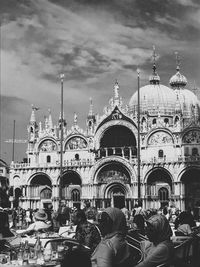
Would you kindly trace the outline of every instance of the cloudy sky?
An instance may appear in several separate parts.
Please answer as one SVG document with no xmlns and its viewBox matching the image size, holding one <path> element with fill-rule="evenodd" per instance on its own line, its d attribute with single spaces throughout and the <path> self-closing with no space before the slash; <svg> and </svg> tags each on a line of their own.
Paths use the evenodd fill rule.
<svg viewBox="0 0 200 267">
<path fill-rule="evenodd" d="M 49 107 L 52 111 L 53 120 L 56 125 L 60 110 L 60 88 L 59 73 L 63 72 L 65 76 L 64 89 L 64 112 L 69 127 L 71 127 L 74 112 L 78 113 L 78 123 L 84 129 L 89 106 L 89 98 L 93 97 L 94 109 L 95 113 L 102 114 L 103 108 L 108 102 L 113 93 L 113 86 L 116 79 L 118 80 L 121 94 L 126 105 L 137 88 L 136 75 L 137 65 L 141 71 L 141 81 L 142 85 L 148 84 L 148 77 L 152 71 L 152 46 L 155 45 L 158 56 L 157 68 L 162 84 L 168 85 L 169 79 L 175 72 L 176 65 L 174 52 L 178 51 L 181 57 L 181 71 L 188 79 L 187 88 L 192 89 L 195 81 L 196 85 L 200 88 L 200 79 L 199 75 L 200 65 L 200 5 L 199 0 L 0 0 L 1 35 L 1 137 L 0 157 L 10 163 L 12 151 L 12 144 L 5 143 L 6 139 L 12 138 L 13 120 L 16 120 L 16 139 L 27 139 L 27 126 L 31 112 L 31 104 L 41 108 L 37 113 L 37 121 L 43 121 Z M 15 161 L 21 161 L 25 156 L 26 144 L 15 144 Z"/>
</svg>

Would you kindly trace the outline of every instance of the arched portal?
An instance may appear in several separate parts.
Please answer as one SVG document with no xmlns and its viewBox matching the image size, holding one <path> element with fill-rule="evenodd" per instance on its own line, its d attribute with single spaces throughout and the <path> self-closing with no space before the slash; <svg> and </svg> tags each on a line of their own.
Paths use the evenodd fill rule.
<svg viewBox="0 0 200 267">
<path fill-rule="evenodd" d="M 109 200 L 109 201 L 106 202 L 110 204 L 109 206 L 120 208 L 120 209 L 126 206 L 125 204 L 126 194 L 126 188 L 120 183 L 112 183 L 114 184 L 110 184 L 105 194 L 105 198 Z"/>
<path fill-rule="evenodd" d="M 132 131 L 126 127 L 121 125 L 114 125 L 106 130 L 103 135 L 100 141 L 100 157 L 105 156 L 115 155 L 122 156 L 128 158 L 132 156 L 136 156 L 137 151 L 136 150 L 136 139 Z"/>
<path fill-rule="evenodd" d="M 61 192 L 61 197 L 62 199 L 66 199 L 71 200 L 72 195 L 72 191 L 75 189 L 79 190 L 80 193 L 81 186 L 82 184 L 80 176 L 77 172 L 71 170 L 66 172 L 65 172 L 61 178 L 60 184 Z"/>
<path fill-rule="evenodd" d="M 170 175 L 164 168 L 160 168 L 152 171 L 149 175 L 147 181 L 146 196 L 147 194 L 147 203 L 149 206 L 148 208 L 152 207 L 154 208 L 158 208 L 163 207 L 170 204 L 169 203 L 170 199 L 173 192 L 172 180 Z"/>
<path fill-rule="evenodd" d="M 183 182 L 185 189 L 185 207 L 186 209 L 191 208 L 197 210 L 195 209 L 200 209 L 200 169 L 194 168 L 195 169 L 190 169 L 185 171 L 181 178 L 182 183 Z"/>
</svg>

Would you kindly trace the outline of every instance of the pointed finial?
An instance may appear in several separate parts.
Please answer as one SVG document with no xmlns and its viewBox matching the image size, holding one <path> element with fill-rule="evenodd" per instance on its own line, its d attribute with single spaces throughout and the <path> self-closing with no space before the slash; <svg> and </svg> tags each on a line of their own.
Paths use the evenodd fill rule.
<svg viewBox="0 0 200 267">
<path fill-rule="evenodd" d="M 117 79 L 115 80 L 114 91 L 114 97 L 115 99 L 119 98 L 119 85 Z"/>
<path fill-rule="evenodd" d="M 156 54 L 155 45 L 153 45 L 153 51 L 152 55 L 153 63 L 153 69 L 154 75 L 156 72 L 156 58 L 159 56 Z"/>
<path fill-rule="evenodd" d="M 180 56 L 178 52 L 176 50 L 175 54 L 176 58 L 176 66 L 177 64 L 176 70 L 179 71 L 180 69 Z"/>
<path fill-rule="evenodd" d="M 77 122 L 77 115 L 74 111 L 74 123 L 76 126 Z"/>
<path fill-rule="evenodd" d="M 89 98 L 90 102 L 89 115 L 90 116 L 94 115 L 93 114 L 93 104 L 92 97 Z"/>
</svg>

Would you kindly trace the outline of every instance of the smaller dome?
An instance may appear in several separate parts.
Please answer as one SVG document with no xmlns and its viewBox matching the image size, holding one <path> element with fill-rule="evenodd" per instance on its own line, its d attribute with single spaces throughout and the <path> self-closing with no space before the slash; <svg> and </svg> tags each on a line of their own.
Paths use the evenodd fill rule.
<svg viewBox="0 0 200 267">
<path fill-rule="evenodd" d="M 187 82 L 187 81 L 186 77 L 179 72 L 179 68 L 177 72 L 177 73 L 171 77 L 170 82 L 169 82 L 172 88 L 181 88 L 186 86 Z"/>
</svg>

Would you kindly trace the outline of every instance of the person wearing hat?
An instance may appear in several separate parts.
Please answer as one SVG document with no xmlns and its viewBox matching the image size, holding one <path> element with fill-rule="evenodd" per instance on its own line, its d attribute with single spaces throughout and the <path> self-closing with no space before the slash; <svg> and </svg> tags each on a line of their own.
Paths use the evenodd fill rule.
<svg viewBox="0 0 200 267">
<path fill-rule="evenodd" d="M 51 224 L 48 223 L 47 218 L 47 214 L 44 210 L 40 209 L 34 213 L 34 218 L 33 216 L 34 222 L 32 224 L 31 223 L 27 229 L 19 230 L 17 230 L 16 233 L 18 234 L 33 233 L 31 232 L 36 231 L 47 230 L 49 227 L 50 229 Z"/>
</svg>

